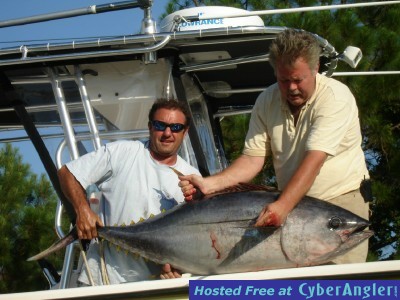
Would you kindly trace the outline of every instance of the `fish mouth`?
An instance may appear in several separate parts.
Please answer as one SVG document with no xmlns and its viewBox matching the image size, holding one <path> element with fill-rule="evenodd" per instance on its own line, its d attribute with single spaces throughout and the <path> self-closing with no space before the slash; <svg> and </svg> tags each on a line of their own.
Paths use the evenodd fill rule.
<svg viewBox="0 0 400 300">
<path fill-rule="evenodd" d="M 335 250 L 331 252 L 321 256 L 312 263 L 315 265 L 321 264 L 329 262 L 342 255 L 348 252 L 357 246 L 362 242 L 374 235 L 374 232 L 371 230 L 364 230 L 367 226 L 363 226 L 359 228 L 342 236 L 341 234 L 342 243 Z"/>
<path fill-rule="evenodd" d="M 357 230 L 359 231 L 355 231 L 348 236 L 348 240 L 356 239 L 360 240 L 360 242 L 365 239 L 369 238 L 374 235 L 374 231 L 370 230 Z"/>
<path fill-rule="evenodd" d="M 351 232 L 349 232 L 346 234 L 341 235 L 342 241 L 343 242 L 339 248 L 337 249 L 338 255 L 342 254 L 350 250 L 358 245 L 365 240 L 369 239 L 370 237 L 374 235 L 374 231 L 370 230 L 365 230 L 368 226 L 370 224 L 363 226 L 361 226 L 357 228 Z"/>
<path fill-rule="evenodd" d="M 351 241 L 356 240 L 360 242 L 365 239 L 366 239 L 370 237 L 375 233 L 371 230 L 364 230 L 367 228 L 371 225 L 369 222 L 365 222 L 364 224 L 360 224 L 356 227 L 352 229 L 342 230 L 341 230 L 339 234 L 341 238 L 344 243 L 347 243 Z"/>
</svg>

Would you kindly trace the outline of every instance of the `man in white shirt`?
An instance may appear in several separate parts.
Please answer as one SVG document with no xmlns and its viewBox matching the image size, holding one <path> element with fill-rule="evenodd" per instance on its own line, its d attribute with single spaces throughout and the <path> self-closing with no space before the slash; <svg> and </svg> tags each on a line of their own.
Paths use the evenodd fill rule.
<svg viewBox="0 0 400 300">
<path fill-rule="evenodd" d="M 177 154 L 184 137 L 187 133 L 191 118 L 187 106 L 177 100 L 156 100 L 149 113 L 149 120 L 148 125 L 150 136 L 149 140 L 145 142 L 135 141 L 119 141 L 110 143 L 63 166 L 58 173 L 61 187 L 67 198 L 72 204 L 76 213 L 76 225 L 79 238 L 90 240 L 97 237 L 97 231 L 96 226 L 122 226 L 137 223 L 183 202 L 184 198 L 178 185 L 179 179 L 170 167 L 174 168 L 184 174 L 200 174 L 198 170 L 188 164 Z M 92 242 L 87 253 L 90 272 L 96 285 L 104 284 L 100 264 L 100 256 L 104 256 L 107 275 L 111 284 L 151 279 L 159 276 L 161 272 L 160 267 L 137 256 L 120 251 L 110 243 L 104 243 L 104 248 L 101 252 L 98 244 Z M 99 182 L 103 178 L 107 178 L 98 185 L 102 195 L 99 205 L 99 215 L 92 211 L 87 201 L 85 190 L 91 185 Z M 90 284 L 88 273 L 84 268 L 80 275 L 78 281 L 84 284 Z"/>
</svg>

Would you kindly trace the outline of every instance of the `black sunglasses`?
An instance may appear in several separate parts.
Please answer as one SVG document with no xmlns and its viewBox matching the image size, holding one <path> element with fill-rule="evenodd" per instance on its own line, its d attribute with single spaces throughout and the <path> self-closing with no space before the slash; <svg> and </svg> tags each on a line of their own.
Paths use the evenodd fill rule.
<svg viewBox="0 0 400 300">
<path fill-rule="evenodd" d="M 156 120 L 152 120 L 151 123 L 155 130 L 160 131 L 165 131 L 165 130 L 168 126 L 172 132 L 176 133 L 181 131 L 186 127 L 184 124 L 178 123 L 174 123 L 168 124 L 164 122 Z"/>
</svg>

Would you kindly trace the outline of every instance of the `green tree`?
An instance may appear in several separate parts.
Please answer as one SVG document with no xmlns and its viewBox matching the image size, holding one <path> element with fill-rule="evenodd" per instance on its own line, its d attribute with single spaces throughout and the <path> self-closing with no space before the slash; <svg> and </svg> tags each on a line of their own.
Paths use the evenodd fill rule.
<svg viewBox="0 0 400 300">
<path fill-rule="evenodd" d="M 363 146 L 373 182 L 373 192 L 375 199 L 371 206 L 373 210 L 371 221 L 375 236 L 370 241 L 371 257 L 378 257 L 382 259 L 389 259 L 398 258 L 400 254 L 398 250 L 400 239 L 400 179 L 400 97 L 399 89 L 400 83 L 398 75 L 382 75 L 378 76 L 344 76 L 336 78 L 349 86 L 357 99 L 364 142 Z M 297 13 L 266 15 L 262 17 L 267 26 L 283 26 L 303 29 L 317 34 L 330 42 L 338 52 L 342 52 L 348 44 L 362 48 L 363 57 L 356 71 L 395 71 L 400 69 L 400 27 L 397 22 L 400 17 L 400 5 L 387 5 L 383 6 L 351 8 Z M 363 2 L 368 1 L 357 1 L 345 0 L 335 1 L 329 0 L 325 1 L 305 0 L 296 1 L 286 0 L 249 0 L 245 1 L 227 0 L 181 1 L 175 0 L 169 3 L 168 12 L 196 5 L 222 5 L 231 6 L 253 10 L 265 10 Z M 354 71 L 344 63 L 340 63 L 336 71 Z"/>
<path fill-rule="evenodd" d="M 241 155 L 244 147 L 244 141 L 248 128 L 250 118 L 250 114 L 240 114 L 242 115 L 227 116 L 220 120 L 221 127 L 225 152 L 228 163 L 232 162 Z M 254 183 L 266 185 L 276 187 L 276 183 L 275 176 L 273 170 L 271 157 L 267 157 L 262 173 L 261 171 L 253 180 Z"/>
<path fill-rule="evenodd" d="M 0 242 L 0 293 L 6 293 L 39 290 L 48 289 L 48 283 L 36 262 L 27 262 L 26 259 L 46 248 L 57 239 L 54 229 L 54 215 L 57 199 L 52 186 L 43 174 L 39 177 L 31 172 L 29 164 L 24 164 L 17 148 L 13 148 L 9 143 L 0 148 L 0 193 L 1 197 L 0 206 L 0 231 L 2 235 Z M 52 262 L 56 267 L 60 267 L 62 262 L 62 253 L 58 253 L 51 257 Z"/>
</svg>

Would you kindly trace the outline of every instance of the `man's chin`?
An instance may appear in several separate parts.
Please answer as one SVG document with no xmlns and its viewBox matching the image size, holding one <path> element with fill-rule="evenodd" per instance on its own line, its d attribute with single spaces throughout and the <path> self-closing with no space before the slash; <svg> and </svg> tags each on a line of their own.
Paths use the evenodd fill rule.
<svg viewBox="0 0 400 300">
<path fill-rule="evenodd" d="M 173 150 L 172 147 L 164 147 L 166 148 L 159 149 L 158 154 L 164 157 L 169 157 L 175 154 L 174 148 Z"/>
<path fill-rule="evenodd" d="M 302 106 L 305 102 L 303 98 L 297 97 L 291 97 L 288 99 L 288 103 L 292 106 L 295 107 Z"/>
<path fill-rule="evenodd" d="M 161 152 L 165 152 L 167 153 L 173 151 L 174 147 L 174 144 L 172 143 L 161 143 L 159 151 Z"/>
</svg>

